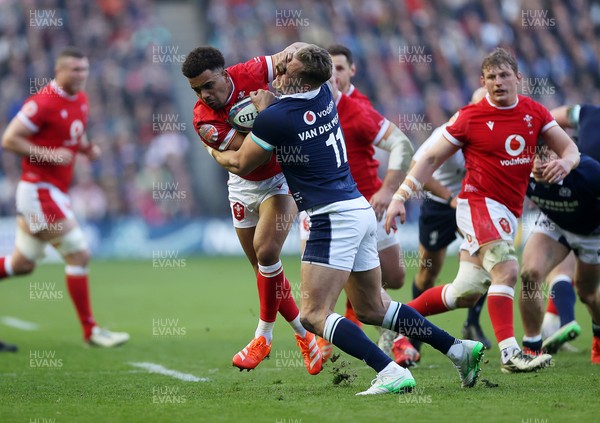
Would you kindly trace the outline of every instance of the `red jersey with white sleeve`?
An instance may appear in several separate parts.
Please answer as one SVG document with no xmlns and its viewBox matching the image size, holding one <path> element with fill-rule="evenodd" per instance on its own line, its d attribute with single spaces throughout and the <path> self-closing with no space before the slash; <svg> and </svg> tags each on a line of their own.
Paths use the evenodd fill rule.
<svg viewBox="0 0 600 423">
<path fill-rule="evenodd" d="M 499 107 L 492 105 L 488 95 L 479 102 L 462 108 L 456 115 L 456 120 L 444 128 L 444 136 L 452 143 L 462 148 L 465 159 L 466 174 L 459 197 L 465 199 L 490 198 L 504 205 L 516 216 L 520 217 L 536 149 L 538 137 L 549 129 L 557 124 L 547 109 L 537 102 L 527 97 L 519 95 L 515 104 L 508 107 Z"/>
<path fill-rule="evenodd" d="M 233 85 L 233 90 L 224 107 L 215 111 L 199 99 L 194 108 L 194 116 L 193 121 L 194 127 L 203 142 L 209 146 L 220 151 L 227 150 L 237 131 L 228 123 L 228 115 L 231 108 L 238 101 L 249 96 L 249 92 L 261 89 L 268 90 L 268 85 L 274 78 L 274 68 L 271 56 L 261 56 L 225 69 Z M 253 181 L 259 181 L 267 179 L 281 172 L 281 168 L 276 161 L 276 156 L 273 154 L 270 160 L 242 178 Z"/>
<path fill-rule="evenodd" d="M 80 148 L 81 139 L 87 126 L 88 112 L 88 101 L 87 96 L 83 91 L 71 96 L 60 88 L 53 79 L 37 93 L 28 98 L 16 116 L 33 134 L 28 140 L 36 146 L 34 151 L 22 158 L 22 171 L 21 180 L 33 183 L 45 182 L 51 184 L 66 193 L 72 180 L 74 164 L 74 160 L 66 165 L 48 162 L 38 155 L 46 153 L 50 156 L 57 147 L 69 148 L 75 154 Z"/>
<path fill-rule="evenodd" d="M 371 107 L 365 107 L 361 102 L 339 92 L 336 102 L 341 126 L 344 136 L 351 173 L 361 194 L 369 201 L 371 196 L 380 189 L 382 182 L 377 173 L 379 163 L 374 157 L 374 147 L 378 144 L 389 127 L 390 122 Z"/>
</svg>

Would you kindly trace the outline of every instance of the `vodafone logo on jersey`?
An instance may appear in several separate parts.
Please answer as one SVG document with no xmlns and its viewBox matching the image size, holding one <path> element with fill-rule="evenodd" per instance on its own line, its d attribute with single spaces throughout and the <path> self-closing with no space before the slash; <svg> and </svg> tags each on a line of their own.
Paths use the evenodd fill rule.
<svg viewBox="0 0 600 423">
<path fill-rule="evenodd" d="M 303 118 L 304 122 L 308 125 L 313 125 L 316 121 L 316 117 L 315 113 L 311 111 L 308 111 L 304 113 Z"/>
<path fill-rule="evenodd" d="M 508 136 L 505 142 L 505 149 L 508 154 L 514 158 L 508 159 L 500 160 L 500 164 L 503 166 L 528 165 L 531 163 L 531 157 L 518 157 L 524 150 L 526 145 L 526 141 L 523 137 L 519 135 L 514 134 Z"/>
<path fill-rule="evenodd" d="M 524 149 L 526 144 L 525 140 L 522 136 L 518 135 L 510 135 L 505 142 L 505 148 L 508 154 L 514 157 L 518 156 Z"/>
</svg>

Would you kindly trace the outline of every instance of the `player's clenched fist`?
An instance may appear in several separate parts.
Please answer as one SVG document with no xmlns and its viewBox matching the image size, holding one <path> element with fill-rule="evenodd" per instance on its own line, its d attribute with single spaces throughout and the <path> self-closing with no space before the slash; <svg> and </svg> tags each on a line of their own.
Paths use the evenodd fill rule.
<svg viewBox="0 0 600 423">
<path fill-rule="evenodd" d="M 258 112 L 260 112 L 268 107 L 271 103 L 275 101 L 276 97 L 272 92 L 262 89 L 258 89 L 260 90 L 250 92 L 250 98 L 252 102 L 256 108 Z"/>
</svg>

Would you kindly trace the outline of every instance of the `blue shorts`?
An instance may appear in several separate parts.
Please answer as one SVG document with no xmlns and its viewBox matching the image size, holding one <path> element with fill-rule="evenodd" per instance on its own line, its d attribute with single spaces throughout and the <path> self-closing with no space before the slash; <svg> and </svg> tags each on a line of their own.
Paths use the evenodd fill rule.
<svg viewBox="0 0 600 423">
<path fill-rule="evenodd" d="M 419 226 L 419 241 L 427 251 L 437 251 L 446 247 L 456 239 L 456 210 L 448 205 L 429 200 L 423 202 L 420 209 Z"/>
<path fill-rule="evenodd" d="M 307 210 L 310 217 L 310 232 L 302 259 L 303 262 L 320 265 L 346 271 L 367 271 L 380 266 L 377 248 L 377 223 L 374 211 L 363 196 L 356 199 L 339 202 L 322 208 L 322 210 Z"/>
</svg>

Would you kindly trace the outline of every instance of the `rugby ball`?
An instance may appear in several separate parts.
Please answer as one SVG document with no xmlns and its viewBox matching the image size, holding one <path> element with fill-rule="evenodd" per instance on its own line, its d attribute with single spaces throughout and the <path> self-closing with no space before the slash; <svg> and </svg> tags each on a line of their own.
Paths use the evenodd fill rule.
<svg viewBox="0 0 600 423">
<path fill-rule="evenodd" d="M 228 115 L 228 121 L 233 128 L 241 132 L 249 132 L 251 131 L 255 120 L 258 114 L 256 107 L 252 103 L 250 97 L 246 97 L 234 104 L 231 108 Z"/>
</svg>

